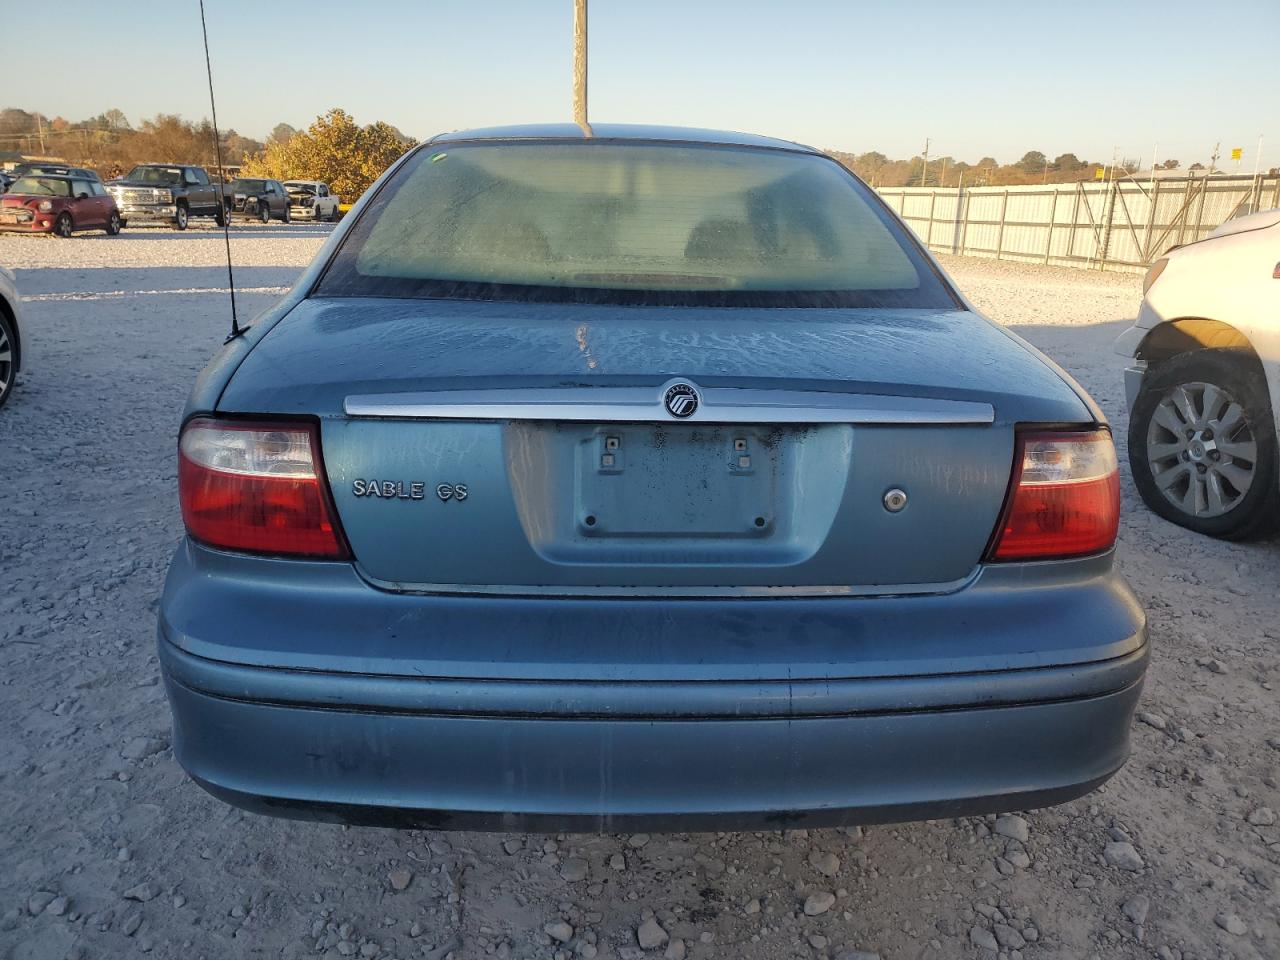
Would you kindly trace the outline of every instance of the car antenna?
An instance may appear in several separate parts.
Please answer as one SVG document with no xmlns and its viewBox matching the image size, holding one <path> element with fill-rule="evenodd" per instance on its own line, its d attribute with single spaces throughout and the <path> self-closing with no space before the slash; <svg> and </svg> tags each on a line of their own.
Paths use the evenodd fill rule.
<svg viewBox="0 0 1280 960">
<path fill-rule="evenodd" d="M 239 327 L 237 311 L 231 252 L 229 238 L 229 219 L 225 206 L 226 191 L 224 166 L 223 166 L 216 112 L 204 6 L 204 0 L 199 0 L 199 4 L 209 89 L 216 162 L 218 169 L 219 195 L 217 199 L 218 204 L 223 207 L 221 219 L 224 233 L 231 309 L 231 332 L 224 342 L 228 343 L 245 333 L 249 327 Z"/>
</svg>

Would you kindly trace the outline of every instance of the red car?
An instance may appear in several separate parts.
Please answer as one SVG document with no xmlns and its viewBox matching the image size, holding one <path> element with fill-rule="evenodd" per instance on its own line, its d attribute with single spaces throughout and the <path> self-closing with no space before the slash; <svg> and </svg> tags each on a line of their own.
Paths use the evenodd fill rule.
<svg viewBox="0 0 1280 960">
<path fill-rule="evenodd" d="M 0 230 L 34 233 L 51 233 L 59 237 L 70 237 L 76 230 L 101 229 L 113 236 L 121 231 L 121 217 L 115 201 L 99 181 L 70 176 L 50 175 L 32 175 L 21 177 L 13 183 L 8 192 L 0 196 Z"/>
</svg>

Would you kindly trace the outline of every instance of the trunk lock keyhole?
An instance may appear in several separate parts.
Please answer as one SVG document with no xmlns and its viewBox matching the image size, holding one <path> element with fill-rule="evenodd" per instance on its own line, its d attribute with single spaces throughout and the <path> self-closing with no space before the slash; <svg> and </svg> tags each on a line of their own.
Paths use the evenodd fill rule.
<svg viewBox="0 0 1280 960">
<path fill-rule="evenodd" d="M 907 504 L 907 495 L 905 491 L 899 488 L 891 488 L 883 495 L 883 504 L 885 509 L 891 513 L 897 513 L 903 510 Z"/>
</svg>

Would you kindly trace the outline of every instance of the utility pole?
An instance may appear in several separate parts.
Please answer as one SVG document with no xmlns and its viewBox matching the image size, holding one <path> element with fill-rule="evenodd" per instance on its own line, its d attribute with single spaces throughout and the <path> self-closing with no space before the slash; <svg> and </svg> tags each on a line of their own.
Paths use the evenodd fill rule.
<svg viewBox="0 0 1280 960">
<path fill-rule="evenodd" d="M 43 119 L 41 114 L 37 111 L 36 116 L 37 121 L 41 155 L 45 155 L 46 151 L 45 137 L 43 123 Z"/>
<path fill-rule="evenodd" d="M 574 0 L 574 50 L 573 73 L 573 120 L 583 131 L 584 135 L 590 137 L 592 133 L 588 119 L 588 99 L 587 95 L 588 73 L 587 45 L 588 29 L 587 0 Z"/>
<path fill-rule="evenodd" d="M 1215 144 L 1214 151 L 1212 155 L 1209 169 L 1208 176 L 1212 176 L 1216 168 L 1216 163 L 1219 158 L 1220 152 L 1220 142 Z"/>
<path fill-rule="evenodd" d="M 927 136 L 924 149 L 921 181 L 920 186 L 922 187 L 926 185 L 927 166 L 931 141 Z"/>
</svg>

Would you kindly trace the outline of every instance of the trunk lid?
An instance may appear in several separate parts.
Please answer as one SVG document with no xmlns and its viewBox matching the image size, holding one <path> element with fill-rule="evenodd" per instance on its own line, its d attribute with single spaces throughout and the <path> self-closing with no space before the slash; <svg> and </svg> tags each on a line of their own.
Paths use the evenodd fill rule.
<svg viewBox="0 0 1280 960">
<path fill-rule="evenodd" d="M 363 574 L 389 588 L 572 593 L 611 592 L 830 591 L 946 589 L 974 571 L 997 520 L 1009 479 L 1016 422 L 1088 422 L 1091 413 L 1060 373 L 1007 333 L 972 313 L 907 310 L 723 310 L 359 299 L 306 299 L 254 347 L 222 394 L 219 411 L 320 416 L 325 464 L 341 520 Z M 672 418 L 658 402 L 675 378 L 696 385 L 705 406 L 689 423 Z M 885 494 L 905 490 L 908 505 L 896 513 L 885 508 Z M 732 407 L 734 423 L 716 419 Z"/>
</svg>

